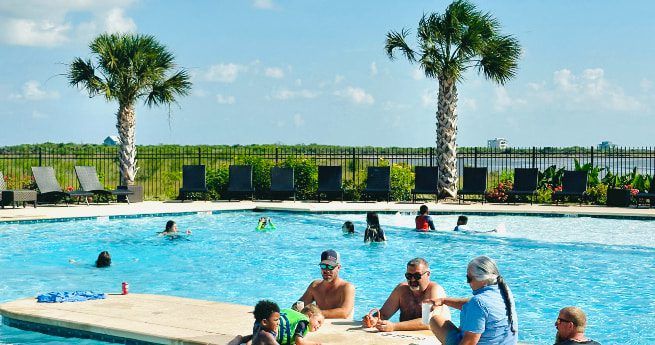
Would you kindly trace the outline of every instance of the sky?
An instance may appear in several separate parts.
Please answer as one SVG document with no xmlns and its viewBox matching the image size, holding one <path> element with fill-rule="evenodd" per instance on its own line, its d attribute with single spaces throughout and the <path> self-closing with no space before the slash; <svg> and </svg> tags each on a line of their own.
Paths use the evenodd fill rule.
<svg viewBox="0 0 655 345">
<path fill-rule="evenodd" d="M 107 135 L 115 135 L 117 105 L 68 85 L 65 75 L 69 64 L 75 57 L 90 58 L 88 43 L 101 32 L 123 32 L 153 35 L 175 55 L 177 65 L 190 71 L 194 88 L 173 107 L 147 108 L 141 101 L 137 108 L 137 144 L 318 144 L 423 147 L 435 146 L 437 81 L 429 78 L 401 56 L 391 62 L 384 52 L 385 36 L 389 31 L 410 30 L 409 42 L 414 48 L 417 23 L 424 13 L 443 13 L 450 1 L 246 0 L 218 1 L 128 0 L 2 0 L 0 8 L 0 146 L 48 142 L 101 143 Z M 653 146 L 655 95 L 655 48 L 654 1 L 618 1 L 519 0 L 511 1 L 472 1 L 480 10 L 491 13 L 502 24 L 502 33 L 515 36 L 523 47 L 517 76 L 501 87 L 470 70 L 458 85 L 458 146 L 485 146 L 488 139 L 503 137 L 514 147 L 549 146 L 593 146 L 605 140 L 624 146 Z"/>
</svg>

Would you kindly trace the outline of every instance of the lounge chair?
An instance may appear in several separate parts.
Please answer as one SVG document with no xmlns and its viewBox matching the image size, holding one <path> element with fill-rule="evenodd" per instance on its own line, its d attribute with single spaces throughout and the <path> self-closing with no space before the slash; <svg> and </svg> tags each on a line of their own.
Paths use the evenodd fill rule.
<svg viewBox="0 0 655 345">
<path fill-rule="evenodd" d="M 341 195 L 341 201 L 345 200 L 344 199 L 344 194 L 342 184 L 342 176 L 343 172 L 341 166 L 318 166 L 318 180 L 317 199 L 319 203 L 321 200 L 321 195 L 325 194 L 328 199 L 330 195 Z"/>
<path fill-rule="evenodd" d="M 75 172 L 82 191 L 91 193 L 94 195 L 102 196 L 106 197 L 109 203 L 109 196 L 123 196 L 129 205 L 129 196 L 135 192 L 125 189 L 108 190 L 100 183 L 95 166 L 74 166 Z"/>
<path fill-rule="evenodd" d="M 252 179 L 252 166 L 248 165 L 230 165 L 229 170 L 229 180 L 227 189 L 227 193 L 230 201 L 233 195 L 250 195 L 251 200 L 254 200 L 254 191 Z"/>
<path fill-rule="evenodd" d="M 205 165 L 184 165 L 182 168 L 183 175 L 182 178 L 182 186 L 179 190 L 179 199 L 183 202 L 185 201 L 189 193 L 207 193 L 208 191 L 206 184 L 206 169 Z"/>
<path fill-rule="evenodd" d="M 63 191 L 56 178 L 53 167 L 32 167 L 32 172 L 38 189 L 37 202 L 51 202 L 56 203 L 69 197 L 78 197 L 78 203 L 80 198 L 84 198 L 86 204 L 89 205 L 87 197 L 95 195 L 94 193 L 81 190 L 69 191 Z M 68 205 L 68 200 L 66 200 L 66 201 Z"/>
<path fill-rule="evenodd" d="M 24 208 L 27 202 L 32 202 L 35 208 L 37 207 L 37 195 L 36 191 L 32 190 L 8 190 L 5 182 L 3 173 L 0 171 L 0 205 L 3 209 L 6 206 L 11 205 L 15 208 L 17 204 L 22 202 Z"/>
<path fill-rule="evenodd" d="M 485 200 L 487 184 L 487 167 L 480 168 L 468 167 L 463 167 L 463 188 L 458 191 L 458 204 L 465 200 L 477 201 L 477 198 L 471 199 L 466 198 L 467 195 L 480 195 L 481 197 L 480 201 L 484 204 Z"/>
<path fill-rule="evenodd" d="M 556 205 L 558 205 L 560 199 L 567 197 L 578 197 L 580 206 L 584 200 L 586 196 L 586 192 L 588 179 L 588 173 L 585 171 L 571 171 L 565 170 L 563 174 L 562 181 L 562 191 L 553 192 L 552 196 L 552 200 L 556 201 Z"/>
<path fill-rule="evenodd" d="M 412 202 L 416 202 L 416 194 L 434 194 L 435 202 L 438 202 L 438 167 L 416 166 L 415 169 L 415 188 L 411 190 L 412 196 Z"/>
<path fill-rule="evenodd" d="M 517 196 L 522 195 L 528 195 L 530 200 L 531 206 L 537 193 L 538 177 L 539 172 L 537 168 L 514 168 L 514 182 L 512 190 L 506 192 L 507 196 L 508 194 L 507 203 L 509 204 L 511 198 L 516 203 Z"/>
<path fill-rule="evenodd" d="M 271 188 L 270 186 L 271 202 L 275 196 L 283 195 L 284 196 L 292 196 L 295 203 L 295 194 L 296 192 L 294 180 L 294 168 L 277 167 L 273 167 L 271 170 Z"/>
<path fill-rule="evenodd" d="M 388 203 L 390 200 L 390 194 L 391 190 L 390 183 L 390 167 L 368 167 L 367 176 L 366 186 L 362 193 L 366 202 L 369 196 L 373 196 L 374 197 L 380 195 L 385 196 Z"/>
<path fill-rule="evenodd" d="M 655 206 L 655 179 L 654 179 L 650 181 L 650 186 L 648 191 L 646 193 L 646 191 L 639 193 L 635 195 L 635 204 L 637 208 L 640 206 L 640 201 L 642 200 L 649 199 L 650 203 L 649 202 L 650 207 L 651 207 Z"/>
</svg>

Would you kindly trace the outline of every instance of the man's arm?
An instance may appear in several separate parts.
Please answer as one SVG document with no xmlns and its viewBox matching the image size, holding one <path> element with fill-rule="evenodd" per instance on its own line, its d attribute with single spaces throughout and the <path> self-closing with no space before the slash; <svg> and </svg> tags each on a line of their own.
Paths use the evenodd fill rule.
<svg viewBox="0 0 655 345">
<path fill-rule="evenodd" d="M 315 283 L 316 282 L 311 282 L 304 293 L 298 300 L 303 301 L 304 305 L 308 305 L 312 303 L 314 300 L 313 294 L 313 290 Z"/>
<path fill-rule="evenodd" d="M 397 312 L 400 307 L 400 285 L 396 286 L 387 299 L 380 310 L 380 314 L 382 314 L 377 316 L 382 320 L 387 320 L 393 316 Z"/>
<path fill-rule="evenodd" d="M 321 310 L 325 318 L 330 319 L 346 319 L 350 317 L 354 307 L 355 289 L 351 283 L 347 283 L 343 290 L 342 305 L 339 307 L 331 309 Z"/>
<path fill-rule="evenodd" d="M 321 345 L 321 343 L 306 340 L 301 336 L 296 335 L 295 338 L 295 344 L 298 345 Z"/>
<path fill-rule="evenodd" d="M 436 230 L 436 229 L 431 217 L 428 216 L 428 223 L 430 230 Z"/>
<path fill-rule="evenodd" d="M 391 294 L 380 311 L 381 316 L 381 320 L 377 323 L 376 327 L 379 331 L 384 332 L 407 330 L 407 331 L 414 330 L 424 330 L 429 329 L 429 326 L 422 323 L 422 319 L 418 318 L 410 320 L 395 323 L 388 321 L 397 311 L 400 307 L 401 285 L 398 285 Z"/>
</svg>

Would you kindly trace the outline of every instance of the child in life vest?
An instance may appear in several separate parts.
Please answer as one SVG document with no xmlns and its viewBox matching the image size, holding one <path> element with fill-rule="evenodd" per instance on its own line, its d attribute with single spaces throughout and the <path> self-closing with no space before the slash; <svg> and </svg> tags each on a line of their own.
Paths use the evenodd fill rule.
<svg viewBox="0 0 655 345">
<path fill-rule="evenodd" d="M 434 223 L 429 215 L 429 211 L 427 205 L 421 205 L 419 211 L 419 215 L 415 219 L 416 230 L 422 232 L 427 232 L 430 230 L 435 230 Z"/>
</svg>

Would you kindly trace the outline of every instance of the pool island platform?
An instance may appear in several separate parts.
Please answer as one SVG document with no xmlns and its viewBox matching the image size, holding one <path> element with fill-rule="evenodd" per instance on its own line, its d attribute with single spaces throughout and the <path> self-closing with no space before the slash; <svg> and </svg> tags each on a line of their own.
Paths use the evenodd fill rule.
<svg viewBox="0 0 655 345">
<path fill-rule="evenodd" d="M 131 293 L 127 295 L 108 294 L 106 299 L 80 302 L 52 303 L 37 303 L 35 298 L 28 298 L 0 304 L 0 313 L 5 324 L 12 327 L 60 336 L 92 339 L 110 342 L 139 345 L 156 344 L 194 345 L 199 344 L 228 344 L 238 335 L 245 335 L 251 332 L 253 323 L 252 306 L 248 306 L 169 296 Z M 381 333 L 374 329 L 364 329 L 358 321 L 339 319 L 327 320 L 318 332 L 307 334 L 307 339 L 327 344 L 342 345 L 358 344 L 415 345 L 440 344 L 430 331 L 396 332 Z"/>
</svg>

